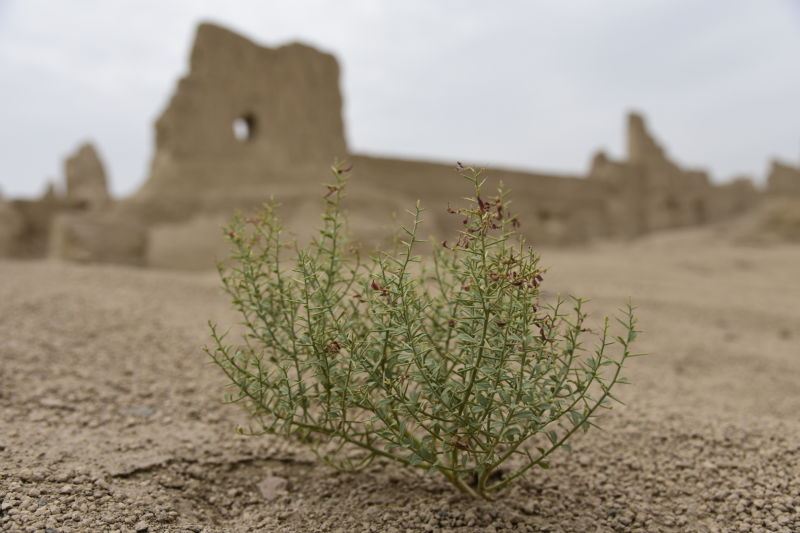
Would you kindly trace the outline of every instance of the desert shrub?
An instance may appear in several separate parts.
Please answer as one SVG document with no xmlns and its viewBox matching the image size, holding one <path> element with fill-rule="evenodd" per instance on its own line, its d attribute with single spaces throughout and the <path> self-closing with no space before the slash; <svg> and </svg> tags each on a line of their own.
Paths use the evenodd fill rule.
<svg viewBox="0 0 800 533">
<path fill-rule="evenodd" d="M 588 351 L 582 338 L 588 331 L 582 299 L 539 299 L 544 273 L 537 255 L 516 232 L 517 218 L 510 214 L 504 190 L 491 198 L 482 197 L 482 171 L 459 166 L 459 171 L 473 190 L 466 206 L 449 210 L 464 226 L 454 242 L 436 244 L 431 260 L 417 257 L 422 210 L 418 204 L 394 251 L 375 254 L 364 261 L 348 242 L 340 203 L 346 180 L 342 166 L 333 166 L 333 182 L 328 185 L 321 228 L 314 242 L 302 249 L 286 239 L 272 202 L 255 218 L 236 217 L 226 232 L 233 246 L 232 258 L 219 268 L 223 284 L 242 320 L 243 331 L 233 343 L 212 324 L 209 354 L 231 381 L 230 401 L 242 402 L 252 415 L 252 426 L 241 431 L 288 436 L 309 446 L 323 460 L 341 469 L 359 469 L 378 457 L 440 474 L 464 493 L 487 499 L 536 466 L 547 468 L 550 455 L 563 446 L 577 430 L 591 427 L 600 408 L 609 407 L 613 386 L 624 382 L 621 371 L 637 332 L 631 306 L 622 312 L 620 337 L 611 335 L 608 318 L 595 334 L 596 346 Z"/>
</svg>

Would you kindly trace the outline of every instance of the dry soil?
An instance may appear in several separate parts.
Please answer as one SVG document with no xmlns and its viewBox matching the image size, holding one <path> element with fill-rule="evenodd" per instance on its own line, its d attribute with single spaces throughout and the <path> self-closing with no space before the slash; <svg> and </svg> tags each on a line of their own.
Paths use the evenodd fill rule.
<svg viewBox="0 0 800 533">
<path fill-rule="evenodd" d="M 239 437 L 233 430 L 243 420 L 237 407 L 221 404 L 223 378 L 202 354 L 208 318 L 230 324 L 234 319 L 213 275 L 38 262 L 0 262 L 0 529 L 7 531 L 576 531 L 800 531 L 800 247 L 746 248 L 721 243 L 710 231 L 666 234 L 631 244 L 596 245 L 576 250 L 544 250 L 547 290 L 590 296 L 594 313 L 612 312 L 630 297 L 638 307 L 643 334 L 639 347 L 652 355 L 635 360 L 630 370 L 633 383 L 621 393 L 626 405 L 604 415 L 604 431 L 591 431 L 575 440 L 573 453 L 559 453 L 549 470 L 537 470 L 494 503 L 477 503 L 460 496 L 440 480 L 381 463 L 358 475 L 340 474 L 318 464 L 304 450 L 276 439 Z"/>
</svg>

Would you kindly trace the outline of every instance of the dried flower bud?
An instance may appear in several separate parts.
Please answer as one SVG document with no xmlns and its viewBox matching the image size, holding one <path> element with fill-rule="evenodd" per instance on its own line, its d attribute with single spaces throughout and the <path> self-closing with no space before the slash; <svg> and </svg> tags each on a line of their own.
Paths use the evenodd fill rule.
<svg viewBox="0 0 800 533">
<path fill-rule="evenodd" d="M 333 340 L 326 345 L 326 352 L 330 354 L 338 353 L 341 349 L 341 345 L 335 340 Z"/>
<path fill-rule="evenodd" d="M 452 438 L 451 438 L 449 442 L 452 447 L 462 450 L 469 450 L 468 443 L 468 439 L 462 436 L 457 436 Z"/>
</svg>

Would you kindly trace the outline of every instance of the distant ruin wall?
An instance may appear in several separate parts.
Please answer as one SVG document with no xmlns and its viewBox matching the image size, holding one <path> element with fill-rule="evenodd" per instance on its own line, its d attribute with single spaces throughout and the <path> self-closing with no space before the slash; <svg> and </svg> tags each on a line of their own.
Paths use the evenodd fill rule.
<svg viewBox="0 0 800 533">
<path fill-rule="evenodd" d="M 11 209 L 15 210 L 18 229 L 14 232 L 16 236 L 14 242 L 7 247 L 7 256 L 22 258 L 40 258 L 48 255 L 53 222 L 56 217 L 62 213 L 78 212 L 82 210 L 81 206 L 62 197 L 47 196 L 39 200 L 14 200 L 9 203 Z"/>
<path fill-rule="evenodd" d="M 613 161 L 602 153 L 595 156 L 589 174 L 590 181 L 604 181 L 609 185 L 608 210 L 616 225 L 633 225 L 628 231 L 617 229 L 612 232 L 619 235 L 638 235 L 665 229 L 694 226 L 717 222 L 739 215 L 757 202 L 759 194 L 753 185 L 739 182 L 722 185 L 712 184 L 706 171 L 683 168 L 669 158 L 666 152 L 650 133 L 643 117 L 637 113 L 630 113 L 627 122 L 627 160 Z"/>
<path fill-rule="evenodd" d="M 640 113 L 632 112 L 627 117 L 627 162 L 634 165 L 640 165 L 652 169 L 654 168 L 661 169 L 674 166 L 666 157 L 664 150 L 650 133 L 646 125 L 644 117 Z"/>
<path fill-rule="evenodd" d="M 24 228 L 24 220 L 18 210 L 10 203 L 0 197 L 0 257 L 4 257 L 13 256 L 17 250 L 18 244 Z"/>
<path fill-rule="evenodd" d="M 788 195 L 793 196 L 800 196 L 800 167 L 794 167 L 781 161 L 773 160 L 767 180 L 767 193 L 774 196 Z"/>
<path fill-rule="evenodd" d="M 609 220 L 605 206 L 606 186 L 600 183 L 592 183 L 576 176 L 538 174 L 494 168 L 487 168 L 486 194 L 494 194 L 501 182 L 511 192 L 512 210 L 519 215 L 522 223 L 521 231 L 535 244 L 573 244 L 601 236 L 609 236 Z M 457 204 L 467 191 L 465 184 L 451 165 L 369 156 L 354 155 L 350 159 L 354 167 L 353 188 L 367 182 L 395 198 L 402 198 L 407 208 L 420 199 L 434 233 L 442 237 L 457 236 L 460 219 L 447 214 L 446 209 L 449 203 Z"/>
<path fill-rule="evenodd" d="M 254 198 L 265 199 L 276 182 L 317 182 L 335 157 L 343 158 L 347 154 L 341 110 L 338 63 L 333 56 L 301 44 L 292 44 L 274 49 L 262 47 L 226 29 L 210 24 L 200 24 L 191 54 L 189 72 L 180 82 L 167 107 L 156 122 L 156 145 L 149 178 L 132 200 L 150 217 L 180 220 L 210 208 L 228 209 Z"/>
<path fill-rule="evenodd" d="M 176 268 L 209 267 L 227 250 L 218 226 L 236 210 L 254 210 L 271 197 L 278 199 L 289 232 L 305 243 L 318 223 L 324 182 L 329 179 L 328 169 L 333 159 L 349 157 L 354 167 L 345 203 L 356 239 L 367 247 L 377 245 L 387 238 L 418 199 L 426 210 L 423 233 L 445 239 L 457 235 L 460 221 L 446 213 L 448 202 L 458 203 L 466 188 L 450 165 L 348 153 L 344 130 L 338 66 L 335 57 L 298 43 L 269 49 L 212 23 L 199 25 L 187 72 L 155 125 L 155 150 L 148 179 L 134 196 L 118 202 L 109 202 L 104 169 L 95 148 L 83 147 L 66 164 L 67 194 L 64 198 L 52 196 L 18 207 L 23 227 L 12 232 L 29 236 L 35 253 L 49 246 L 51 255 L 72 260 L 118 262 Z M 749 183 L 714 186 L 704 171 L 682 168 L 669 158 L 638 113 L 628 116 L 627 155 L 616 161 L 601 153 L 592 160 L 587 176 L 567 176 L 488 168 L 487 194 L 501 182 L 512 192 L 513 210 L 520 216 L 522 233 L 535 245 L 580 243 L 599 238 L 628 238 L 667 228 L 694 226 L 723 220 L 752 207 L 760 195 Z M 773 181 L 779 190 L 793 188 L 797 180 L 783 177 L 786 170 L 778 166 Z"/>
<path fill-rule="evenodd" d="M 0 257 L 37 258 L 49 255 L 55 219 L 63 214 L 83 213 L 92 210 L 105 211 L 111 204 L 111 199 L 108 191 L 106 174 L 98 153 L 92 144 L 86 142 L 63 160 L 65 193 L 59 193 L 51 182 L 40 199 L 28 200 L 13 200 L 9 202 L 0 202 Z"/>
<path fill-rule="evenodd" d="M 138 221 L 129 217 L 121 217 L 112 211 L 98 213 L 94 212 L 62 213 L 54 217 L 49 243 L 49 254 L 53 257 L 78 262 L 100 262 L 136 265 L 144 265 L 147 246 L 147 227 Z"/>
<path fill-rule="evenodd" d="M 297 43 L 274 49 L 262 47 L 228 30 L 209 24 L 200 25 L 191 54 L 190 68 L 156 124 L 156 145 L 149 178 L 139 192 L 115 208 L 118 215 L 142 222 L 150 228 L 146 261 L 151 265 L 183 267 L 203 256 L 210 262 L 223 249 L 219 233 L 208 235 L 208 220 L 226 220 L 236 208 L 254 209 L 271 196 L 281 201 L 289 229 L 303 241 L 317 225 L 323 188 L 332 159 L 348 157 L 341 112 L 342 101 L 339 89 L 339 69 L 334 57 Z M 449 165 L 350 155 L 355 170 L 345 203 L 357 240 L 374 246 L 387 236 L 418 198 L 427 209 L 425 231 L 442 236 L 459 230 L 446 212 L 447 203 L 463 196 L 463 184 Z M 603 186 L 575 178 L 488 169 L 494 185 L 501 180 L 514 191 L 516 203 L 532 239 L 539 244 L 580 242 L 604 232 L 609 226 L 603 204 Z"/>
<path fill-rule="evenodd" d="M 64 160 L 66 191 L 65 196 L 67 200 L 90 209 L 101 209 L 107 206 L 111 200 L 108 188 L 105 169 L 95 148 L 91 143 L 84 143 L 74 153 Z"/>
</svg>

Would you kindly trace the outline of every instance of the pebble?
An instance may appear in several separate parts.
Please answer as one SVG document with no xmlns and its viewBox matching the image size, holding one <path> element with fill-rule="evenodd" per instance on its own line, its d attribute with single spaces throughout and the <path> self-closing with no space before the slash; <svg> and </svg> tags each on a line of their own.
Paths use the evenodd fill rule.
<svg viewBox="0 0 800 533">
<path fill-rule="evenodd" d="M 260 481 L 257 486 L 263 498 L 268 501 L 276 499 L 283 493 L 285 493 L 288 487 L 288 480 L 282 477 L 276 476 L 268 476 Z"/>
</svg>

